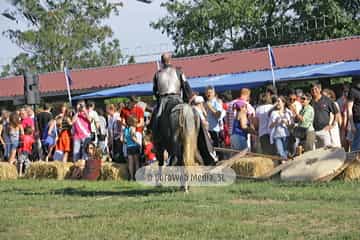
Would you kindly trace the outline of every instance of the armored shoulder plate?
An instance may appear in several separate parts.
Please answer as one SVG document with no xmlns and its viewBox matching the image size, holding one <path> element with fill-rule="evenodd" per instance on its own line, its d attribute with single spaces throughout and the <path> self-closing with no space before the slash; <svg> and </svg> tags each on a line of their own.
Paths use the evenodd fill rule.
<svg viewBox="0 0 360 240">
<path fill-rule="evenodd" d="M 157 87 L 159 95 L 174 94 L 180 94 L 181 92 L 181 83 L 179 78 L 178 77 L 176 69 L 172 67 L 168 67 L 158 72 L 157 77 Z"/>
</svg>

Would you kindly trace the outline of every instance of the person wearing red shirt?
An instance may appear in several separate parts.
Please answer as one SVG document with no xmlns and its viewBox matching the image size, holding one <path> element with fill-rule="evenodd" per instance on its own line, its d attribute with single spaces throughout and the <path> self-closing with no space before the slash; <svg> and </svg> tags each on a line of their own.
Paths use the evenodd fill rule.
<svg viewBox="0 0 360 240">
<path fill-rule="evenodd" d="M 27 111 L 26 111 L 25 107 L 20 109 L 20 114 L 21 122 L 22 126 L 24 129 L 29 126 L 30 127 L 34 130 L 35 129 L 34 126 L 34 120 L 30 117 L 32 116 L 29 116 Z"/>
<path fill-rule="evenodd" d="M 130 112 L 131 108 L 130 110 L 129 105 L 128 103 L 123 107 L 121 108 L 120 112 L 121 122 L 123 123 L 121 124 L 125 126 L 126 124 L 126 120 L 131 114 L 131 110 Z"/>
<path fill-rule="evenodd" d="M 21 145 L 19 149 L 19 157 L 17 161 L 18 172 L 21 177 L 22 174 L 30 164 L 29 156 L 31 155 L 32 151 L 32 146 L 35 141 L 33 135 L 33 129 L 29 126 L 27 126 L 24 130 L 24 135 L 21 135 L 20 139 Z"/>
<path fill-rule="evenodd" d="M 136 105 L 137 104 L 137 100 L 136 97 L 132 96 L 130 99 L 130 101 L 126 107 L 121 109 L 121 118 L 123 119 L 127 119 L 128 116 L 135 116 L 137 120 L 136 129 L 136 131 L 142 133 L 144 125 L 144 112 L 142 108 Z"/>
<path fill-rule="evenodd" d="M 151 140 L 151 136 L 149 135 L 145 135 L 144 140 L 144 146 L 145 164 L 148 165 L 149 165 L 155 162 L 156 160 L 156 156 L 154 152 L 153 151 L 154 147 L 152 142 Z"/>
</svg>

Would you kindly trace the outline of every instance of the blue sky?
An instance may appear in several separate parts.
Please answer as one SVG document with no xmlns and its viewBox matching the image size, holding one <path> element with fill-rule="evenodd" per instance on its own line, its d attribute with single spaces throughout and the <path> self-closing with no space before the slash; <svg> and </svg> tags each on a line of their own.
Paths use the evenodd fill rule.
<svg viewBox="0 0 360 240">
<path fill-rule="evenodd" d="M 123 54 L 136 55 L 147 55 L 150 53 L 156 53 L 172 49 L 172 45 L 170 39 L 159 31 L 153 29 L 149 27 L 149 23 L 166 15 L 166 10 L 160 7 L 160 3 L 165 0 L 153 0 L 152 4 L 147 4 L 133 0 L 122 0 L 124 6 L 120 11 L 118 16 L 110 16 L 112 17 L 104 22 L 108 25 L 111 26 L 114 32 L 114 37 L 119 39 Z M 22 51 L 8 39 L 1 34 L 0 39 L 1 52 L 0 59 L 0 65 L 4 65 L 10 62 L 11 58 L 12 58 Z M 27 27 L 23 24 L 18 24 L 0 15 L 0 32 L 10 28 L 19 29 L 17 28 L 23 29 Z M 0 2 L 0 12 L 12 6 L 5 1 L 2 0 Z M 151 60 L 159 56 L 149 56 L 141 57 L 141 56 L 136 59 L 139 62 Z"/>
</svg>

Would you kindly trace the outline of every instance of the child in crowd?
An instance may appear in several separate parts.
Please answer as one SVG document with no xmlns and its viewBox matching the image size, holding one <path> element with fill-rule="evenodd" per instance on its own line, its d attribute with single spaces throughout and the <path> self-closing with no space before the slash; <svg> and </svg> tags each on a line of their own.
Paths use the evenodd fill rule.
<svg viewBox="0 0 360 240">
<path fill-rule="evenodd" d="M 45 159 L 46 163 L 52 155 L 54 149 L 56 145 L 58 138 L 58 129 L 62 128 L 61 127 L 62 116 L 57 116 L 56 119 L 50 120 L 50 121 L 44 132 L 43 140 L 44 139 L 45 139 L 44 142 L 47 155 L 46 155 Z"/>
<path fill-rule="evenodd" d="M 124 131 L 123 137 L 123 141 L 126 146 L 128 163 L 128 168 L 129 172 L 130 180 L 135 180 L 135 174 L 137 170 L 138 170 L 140 166 L 140 162 L 139 157 L 140 159 L 141 140 L 138 139 L 142 139 L 137 136 L 138 135 L 136 130 L 137 120 L 134 116 L 128 116 L 127 119 L 127 125 Z"/>
<path fill-rule="evenodd" d="M 82 178 L 86 179 L 87 180 L 96 180 L 98 179 L 100 175 L 101 167 L 102 159 L 101 161 L 102 155 L 100 148 L 96 148 L 96 144 L 93 142 L 89 142 L 86 146 L 85 152 L 86 152 L 88 159 L 86 162 Z"/>
<path fill-rule="evenodd" d="M 156 156 L 154 152 L 153 153 L 154 146 L 151 140 L 151 134 L 146 134 L 144 138 L 144 151 L 145 161 L 145 165 L 149 165 L 153 164 L 156 160 Z"/>
<path fill-rule="evenodd" d="M 27 126 L 24 130 L 24 135 L 21 135 L 20 139 L 21 145 L 20 143 L 21 147 L 19 149 L 19 156 L 17 162 L 17 166 L 19 175 L 21 176 L 22 174 L 30 164 L 30 161 L 29 156 L 31 155 L 32 151 L 32 146 L 35 141 L 34 140 L 33 134 L 33 130 L 31 126 Z"/>
</svg>

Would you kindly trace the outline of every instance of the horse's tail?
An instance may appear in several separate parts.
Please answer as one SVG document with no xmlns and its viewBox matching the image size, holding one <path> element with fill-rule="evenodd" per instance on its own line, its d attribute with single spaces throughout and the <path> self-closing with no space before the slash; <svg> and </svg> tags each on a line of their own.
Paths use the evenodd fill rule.
<svg viewBox="0 0 360 240">
<path fill-rule="evenodd" d="M 184 104 L 181 110 L 179 115 L 180 135 L 183 145 L 183 157 L 184 165 L 187 166 L 195 166 L 196 164 L 195 159 L 195 155 L 197 151 L 197 125 L 195 119 L 196 115 L 195 115 L 191 106 L 189 105 Z"/>
</svg>

